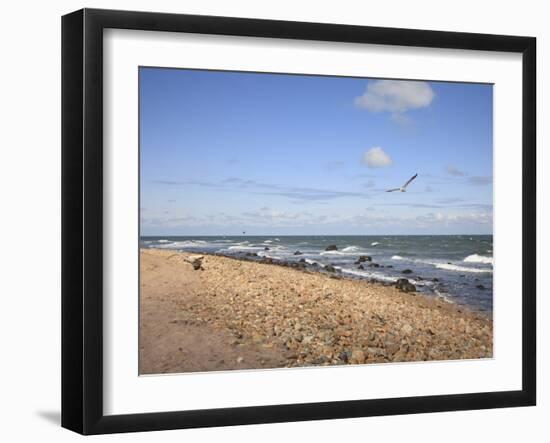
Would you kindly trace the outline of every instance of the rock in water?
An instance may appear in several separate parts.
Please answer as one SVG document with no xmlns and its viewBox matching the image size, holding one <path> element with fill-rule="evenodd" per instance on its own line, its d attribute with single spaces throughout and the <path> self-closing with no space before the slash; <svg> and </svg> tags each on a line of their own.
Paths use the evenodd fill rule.
<svg viewBox="0 0 550 443">
<path fill-rule="evenodd" d="M 302 255 L 302 252 L 298 250 L 295 252 L 294 251 L 294 255 Z"/>
<path fill-rule="evenodd" d="M 368 261 L 372 261 L 372 257 L 367 255 L 360 255 L 357 261 L 358 263 L 362 263 Z"/>
<path fill-rule="evenodd" d="M 324 268 L 327 272 L 336 272 L 336 270 L 333 265 L 328 264 L 330 265 L 325 265 Z"/>
<path fill-rule="evenodd" d="M 360 264 L 357 269 L 364 270 L 364 266 L 361 264 Z"/>
<path fill-rule="evenodd" d="M 484 285 L 480 284 L 479 284 L 475 286 L 477 287 L 475 288 L 482 290 L 486 289 Z"/>
<path fill-rule="evenodd" d="M 404 292 L 414 292 L 416 291 L 416 287 L 405 278 L 401 278 L 396 281 L 395 287 L 400 290 Z"/>
<path fill-rule="evenodd" d="M 269 251 L 270 249 L 270 248 L 266 246 L 265 248 L 264 246 L 264 251 Z"/>
<path fill-rule="evenodd" d="M 335 245 L 330 245 L 325 248 L 325 251 L 334 251 L 338 250 L 338 247 Z"/>
<path fill-rule="evenodd" d="M 409 269 L 406 269 L 401 272 L 404 274 L 409 274 L 413 273 L 413 271 Z"/>
</svg>

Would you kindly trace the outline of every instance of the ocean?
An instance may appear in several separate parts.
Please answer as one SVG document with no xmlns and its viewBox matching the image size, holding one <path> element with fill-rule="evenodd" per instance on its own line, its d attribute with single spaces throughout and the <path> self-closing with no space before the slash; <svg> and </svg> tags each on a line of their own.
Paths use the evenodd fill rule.
<svg viewBox="0 0 550 443">
<path fill-rule="evenodd" d="M 275 261 L 296 262 L 302 259 L 313 269 L 317 265 L 331 264 L 342 274 L 353 278 L 393 282 L 399 278 L 406 278 L 417 287 L 419 292 L 491 314 L 493 305 L 493 235 L 459 235 L 355 236 L 244 236 L 183 236 L 141 237 L 140 246 L 146 248 L 157 248 L 200 253 L 210 253 L 254 259 L 271 258 Z M 373 260 L 357 264 L 360 255 L 369 255 Z M 338 249 L 329 251 L 325 248 L 334 244 Z M 405 269 L 413 272 L 404 274 Z"/>
</svg>

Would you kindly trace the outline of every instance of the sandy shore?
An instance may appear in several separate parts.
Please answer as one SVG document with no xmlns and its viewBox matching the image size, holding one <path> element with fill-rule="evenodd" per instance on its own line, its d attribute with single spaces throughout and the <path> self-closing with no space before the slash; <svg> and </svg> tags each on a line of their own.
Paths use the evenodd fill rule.
<svg viewBox="0 0 550 443">
<path fill-rule="evenodd" d="M 140 373 L 144 374 L 255 368 L 266 368 L 384 362 L 485 358 L 492 357 L 493 320 L 481 314 L 415 293 L 404 293 L 393 287 L 376 283 L 332 277 L 325 274 L 274 265 L 204 254 L 201 269 L 195 270 L 189 259 L 193 254 L 143 248 L 141 255 L 140 342 Z"/>
</svg>

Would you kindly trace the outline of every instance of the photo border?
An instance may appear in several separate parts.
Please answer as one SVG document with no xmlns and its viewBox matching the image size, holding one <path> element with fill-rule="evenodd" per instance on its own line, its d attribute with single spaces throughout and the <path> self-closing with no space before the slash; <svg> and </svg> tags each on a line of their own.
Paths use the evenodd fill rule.
<svg viewBox="0 0 550 443">
<path fill-rule="evenodd" d="M 536 38 L 524 37 L 432 31 L 206 16 L 83 9 L 62 18 L 62 426 L 83 434 L 93 434 L 327 419 L 536 405 Z M 510 391 L 297 404 L 275 405 L 119 415 L 103 415 L 103 125 L 103 30 L 107 28 L 306 40 L 522 53 L 523 66 L 522 129 L 523 181 L 522 198 L 522 390 Z"/>
</svg>

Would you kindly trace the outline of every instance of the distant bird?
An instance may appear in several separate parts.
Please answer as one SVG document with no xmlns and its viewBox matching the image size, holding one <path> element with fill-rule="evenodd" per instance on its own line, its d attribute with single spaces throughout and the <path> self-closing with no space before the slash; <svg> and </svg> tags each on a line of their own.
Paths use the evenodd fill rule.
<svg viewBox="0 0 550 443">
<path fill-rule="evenodd" d="M 406 187 L 419 175 L 417 174 L 416 174 L 410 178 L 403 186 L 399 188 L 395 188 L 387 190 L 386 192 L 396 192 L 394 191 L 406 192 Z"/>
</svg>

